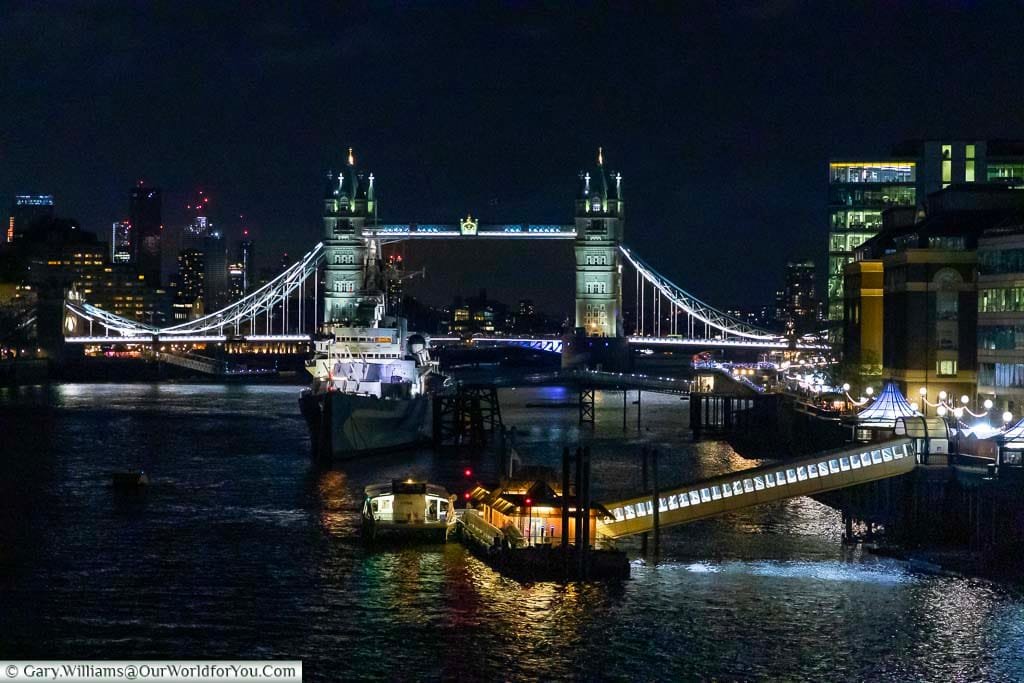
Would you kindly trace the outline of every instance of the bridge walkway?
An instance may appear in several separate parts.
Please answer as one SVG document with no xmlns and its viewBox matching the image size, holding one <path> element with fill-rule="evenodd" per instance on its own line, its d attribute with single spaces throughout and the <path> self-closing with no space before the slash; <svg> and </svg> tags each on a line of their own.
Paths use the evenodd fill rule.
<svg viewBox="0 0 1024 683">
<path fill-rule="evenodd" d="M 769 502 L 811 495 L 902 475 L 913 471 L 916 466 L 914 444 L 909 438 L 882 442 L 820 453 L 800 459 L 753 468 L 696 481 L 659 493 L 659 528 L 682 524 Z M 597 535 L 612 539 L 653 531 L 653 494 L 602 504 L 614 516 L 598 522 Z"/>
<path fill-rule="evenodd" d="M 215 375 L 221 375 L 226 374 L 225 364 L 218 361 L 194 354 L 183 352 L 161 352 L 159 351 L 154 354 L 157 360 L 166 363 L 206 374 Z"/>
<path fill-rule="evenodd" d="M 690 379 L 659 376 L 637 373 L 621 373 L 581 369 L 565 370 L 560 373 L 560 378 L 574 381 L 580 385 L 600 389 L 609 389 L 613 390 L 636 389 L 662 393 L 686 395 L 690 394 L 691 384 Z"/>
</svg>

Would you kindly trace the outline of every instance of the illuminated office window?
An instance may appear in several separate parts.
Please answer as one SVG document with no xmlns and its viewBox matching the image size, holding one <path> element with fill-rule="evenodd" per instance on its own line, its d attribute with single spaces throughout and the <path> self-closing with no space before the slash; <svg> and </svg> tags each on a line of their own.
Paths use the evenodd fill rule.
<svg viewBox="0 0 1024 683">
<path fill-rule="evenodd" d="M 965 182 L 975 182 L 975 145 L 970 145 L 970 144 L 966 146 Z"/>
<path fill-rule="evenodd" d="M 942 163 L 941 167 L 942 179 L 942 187 L 945 188 L 951 183 L 951 158 L 952 154 L 951 145 L 942 145 Z"/>
</svg>

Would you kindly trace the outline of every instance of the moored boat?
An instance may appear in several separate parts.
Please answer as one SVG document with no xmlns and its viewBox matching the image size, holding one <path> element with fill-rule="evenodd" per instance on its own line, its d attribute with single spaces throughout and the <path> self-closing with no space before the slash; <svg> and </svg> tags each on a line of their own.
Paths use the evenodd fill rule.
<svg viewBox="0 0 1024 683">
<path fill-rule="evenodd" d="M 440 486 L 408 478 L 404 480 L 394 480 L 390 483 L 366 486 L 362 514 L 364 535 L 369 541 L 386 534 L 415 535 L 442 541 L 446 540 L 456 526 L 455 496 Z"/>
</svg>

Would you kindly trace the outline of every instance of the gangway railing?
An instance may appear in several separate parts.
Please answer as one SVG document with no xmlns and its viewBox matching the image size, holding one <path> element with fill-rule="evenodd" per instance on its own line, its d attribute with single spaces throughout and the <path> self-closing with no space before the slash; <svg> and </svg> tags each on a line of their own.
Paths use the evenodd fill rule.
<svg viewBox="0 0 1024 683">
<path fill-rule="evenodd" d="M 636 373 L 626 373 L 580 369 L 562 371 L 562 376 L 598 388 L 627 389 L 644 389 L 664 393 L 689 394 L 691 387 L 691 380 L 683 378 L 677 378 Z"/>
<path fill-rule="evenodd" d="M 201 357 L 191 354 L 183 353 L 155 352 L 155 356 L 157 360 L 173 365 L 200 372 L 207 374 L 214 375 L 224 374 L 225 371 L 224 364 L 214 360 Z"/>
<path fill-rule="evenodd" d="M 503 530 L 488 522 L 481 516 L 479 511 L 471 509 L 457 511 L 457 518 L 463 529 L 468 535 L 484 548 L 488 548 L 494 545 L 496 538 L 502 540 L 506 539 L 507 535 Z"/>
<path fill-rule="evenodd" d="M 707 518 L 760 504 L 839 489 L 910 473 L 916 466 L 915 448 L 911 439 L 900 439 L 827 452 L 791 461 L 753 468 L 701 480 L 659 493 L 659 526 L 663 528 Z M 598 521 L 597 530 L 598 535 L 613 539 L 654 530 L 653 494 L 603 504 L 613 517 Z"/>
</svg>

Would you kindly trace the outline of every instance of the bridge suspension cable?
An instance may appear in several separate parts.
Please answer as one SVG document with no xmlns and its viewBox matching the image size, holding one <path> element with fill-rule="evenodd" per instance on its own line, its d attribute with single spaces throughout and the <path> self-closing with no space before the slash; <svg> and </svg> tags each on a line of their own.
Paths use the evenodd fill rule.
<svg viewBox="0 0 1024 683">
<path fill-rule="evenodd" d="M 701 324 L 705 338 L 711 338 L 715 329 L 727 337 L 731 336 L 758 341 L 779 341 L 779 336 L 743 322 L 707 304 L 674 284 L 624 246 L 619 245 L 620 252 L 633 267 L 637 274 L 637 334 L 643 336 L 650 325 L 651 334 L 660 338 L 665 331 L 663 324 L 667 322 L 668 335 L 680 335 L 679 315 L 685 315 L 686 337 L 693 338 L 698 337 L 697 322 Z M 662 311 L 662 299 L 668 303 L 670 318 L 665 321 Z M 645 290 L 649 284 L 651 291 L 649 301 Z M 647 307 L 651 308 L 649 321 L 647 317 Z"/>
<path fill-rule="evenodd" d="M 282 333 L 287 333 L 292 315 L 296 318 L 296 329 L 302 329 L 304 318 L 301 303 L 296 311 L 289 312 L 289 298 L 294 293 L 298 294 L 301 302 L 305 281 L 316 273 L 320 261 L 323 257 L 323 244 L 319 243 L 301 259 L 265 285 L 239 300 L 221 309 L 191 321 L 164 328 L 160 332 L 171 334 L 199 334 L 215 330 L 221 332 L 226 328 L 233 327 L 236 333 L 241 332 L 241 323 L 249 323 L 249 334 L 257 334 L 256 319 L 259 314 L 266 314 L 266 333 L 270 334 L 272 329 L 271 314 L 275 308 L 280 306 Z"/>
<path fill-rule="evenodd" d="M 228 331 L 238 335 L 252 336 L 296 333 L 307 334 L 306 328 L 311 326 L 305 305 L 308 279 L 313 279 L 313 327 L 318 319 L 317 270 L 324 256 L 322 243 L 318 243 L 313 249 L 271 281 L 249 294 L 225 307 L 190 321 L 162 328 L 149 324 L 115 315 L 84 301 L 70 300 L 65 302 L 66 310 L 89 324 L 89 338 L 97 332 L 94 325 L 101 327 L 104 336 L 133 337 L 146 337 L 159 334 L 173 337 L 221 335 Z"/>
</svg>

